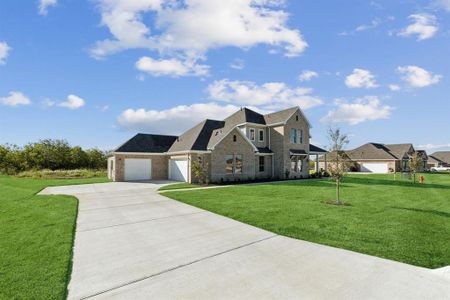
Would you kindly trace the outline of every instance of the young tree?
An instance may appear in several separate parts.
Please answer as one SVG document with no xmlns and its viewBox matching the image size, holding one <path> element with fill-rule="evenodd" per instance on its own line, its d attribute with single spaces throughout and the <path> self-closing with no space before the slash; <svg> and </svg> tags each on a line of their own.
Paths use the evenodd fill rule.
<svg viewBox="0 0 450 300">
<path fill-rule="evenodd" d="M 344 148 L 349 142 L 348 136 L 342 133 L 339 128 L 335 129 L 330 128 L 327 133 L 330 144 L 330 160 L 328 166 L 328 170 L 330 174 L 336 181 L 336 205 L 341 205 L 345 204 L 340 200 L 340 184 L 344 176 L 347 171 L 349 166 L 349 162 L 348 157 L 345 152 Z"/>
<path fill-rule="evenodd" d="M 199 184 L 204 184 L 202 183 L 208 184 L 208 164 L 199 160 L 195 160 L 192 164 L 192 170 L 194 174 L 194 175 L 198 180 Z"/>
<path fill-rule="evenodd" d="M 421 165 L 422 167 L 423 161 L 422 156 L 417 152 L 415 152 L 412 156 L 410 160 L 410 168 L 413 174 L 413 179 L 415 184 L 416 182 L 416 173 L 420 171 Z"/>
</svg>

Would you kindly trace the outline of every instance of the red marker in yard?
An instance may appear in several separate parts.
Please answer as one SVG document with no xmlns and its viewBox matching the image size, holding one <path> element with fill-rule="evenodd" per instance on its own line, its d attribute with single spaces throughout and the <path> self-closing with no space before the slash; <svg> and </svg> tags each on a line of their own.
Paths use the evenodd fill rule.
<svg viewBox="0 0 450 300">
<path fill-rule="evenodd" d="M 420 176 L 420 182 L 422 185 L 424 181 L 424 177 L 422 176 Z"/>
</svg>

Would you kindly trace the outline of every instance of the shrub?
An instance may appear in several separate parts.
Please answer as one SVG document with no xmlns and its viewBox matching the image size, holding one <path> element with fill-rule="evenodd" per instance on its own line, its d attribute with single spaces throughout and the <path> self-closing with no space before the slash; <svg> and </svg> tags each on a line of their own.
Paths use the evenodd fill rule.
<svg viewBox="0 0 450 300">
<path fill-rule="evenodd" d="M 23 178 L 47 179 L 58 179 L 82 178 L 105 177 L 106 175 L 106 170 L 92 170 L 86 169 L 64 170 L 53 170 L 45 169 L 43 170 L 33 170 L 20 172 L 16 177 Z"/>
</svg>

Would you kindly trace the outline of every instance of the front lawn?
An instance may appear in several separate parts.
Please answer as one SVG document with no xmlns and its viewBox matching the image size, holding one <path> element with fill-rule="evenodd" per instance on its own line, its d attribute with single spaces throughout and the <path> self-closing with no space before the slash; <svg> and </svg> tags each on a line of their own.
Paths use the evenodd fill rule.
<svg viewBox="0 0 450 300">
<path fill-rule="evenodd" d="M 173 190 L 182 189 L 197 188 L 202 186 L 200 185 L 183 182 L 181 183 L 176 183 L 163 186 L 157 190 L 162 191 Z"/>
<path fill-rule="evenodd" d="M 77 199 L 69 196 L 37 196 L 36 193 L 48 186 L 91 183 L 109 181 L 105 178 L 62 180 L 52 180 L 22 179 L 0 175 L 0 299 L 63 299 L 66 295 L 66 286 L 70 277 L 72 249 L 77 209 Z"/>
<path fill-rule="evenodd" d="M 168 197 L 268 230 L 281 235 L 346 249 L 424 267 L 435 268 L 450 265 L 450 174 L 424 174 L 425 184 L 415 184 L 407 180 L 394 180 L 393 175 L 350 175 L 342 185 L 342 198 L 352 206 L 339 207 L 323 203 L 335 198 L 335 183 L 331 180 L 308 180 L 257 185 L 250 185 L 213 189 L 186 191 L 176 191 L 164 193 Z"/>
</svg>

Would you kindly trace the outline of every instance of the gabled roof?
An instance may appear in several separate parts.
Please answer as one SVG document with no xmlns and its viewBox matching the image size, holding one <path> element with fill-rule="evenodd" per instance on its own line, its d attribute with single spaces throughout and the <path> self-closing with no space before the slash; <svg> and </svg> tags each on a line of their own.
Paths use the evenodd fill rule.
<svg viewBox="0 0 450 300">
<path fill-rule="evenodd" d="M 391 154 L 389 150 L 385 145 L 376 143 L 367 143 L 355 149 L 347 151 L 346 152 L 350 158 L 354 160 L 363 159 L 380 159 L 393 160 L 398 158 Z"/>
<path fill-rule="evenodd" d="M 237 125 L 245 123 L 254 123 L 264 125 L 266 124 L 265 120 L 263 115 L 252 110 L 244 107 L 245 108 L 242 108 L 238 111 L 225 119 L 223 120 L 230 125 Z"/>
<path fill-rule="evenodd" d="M 289 108 L 284 110 L 268 114 L 264 116 L 265 122 L 268 124 L 273 124 L 278 123 L 285 122 L 300 108 L 297 106 L 295 107 Z"/>
<path fill-rule="evenodd" d="M 207 119 L 187 131 L 180 136 L 176 140 L 167 152 L 174 152 L 194 150 L 201 151 L 206 151 L 210 139 L 213 131 L 218 128 L 222 128 L 224 125 L 224 121 L 211 120 Z"/>
<path fill-rule="evenodd" d="M 428 158 L 428 163 L 438 163 L 440 164 L 445 163 L 445 162 L 434 156 L 433 155 L 429 155 Z"/>
<path fill-rule="evenodd" d="M 177 138 L 176 136 L 161 135 L 149 134 L 145 134 L 139 133 L 126 142 L 122 145 L 117 148 L 114 152 L 119 152 L 142 153 L 161 153 L 165 152 L 170 148 Z"/>
<path fill-rule="evenodd" d="M 404 144 L 387 144 L 384 146 L 388 148 L 390 153 L 399 159 L 406 158 L 408 157 L 408 153 L 415 150 L 412 144 L 410 143 L 406 143 Z"/>
<path fill-rule="evenodd" d="M 439 159 L 439 160 L 448 164 L 450 164 L 450 151 L 437 151 L 430 155 L 433 157 Z"/>
</svg>

